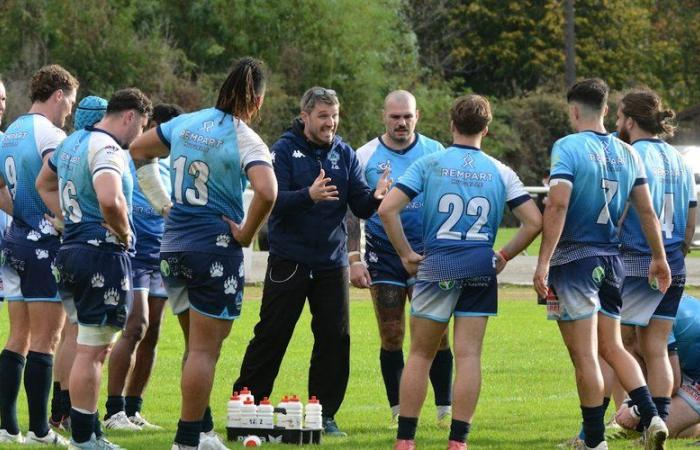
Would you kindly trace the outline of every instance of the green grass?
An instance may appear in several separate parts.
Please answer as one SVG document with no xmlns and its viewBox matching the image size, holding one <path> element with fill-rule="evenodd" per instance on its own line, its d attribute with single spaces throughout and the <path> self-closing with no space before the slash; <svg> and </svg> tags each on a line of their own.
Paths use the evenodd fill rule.
<svg viewBox="0 0 700 450">
<path fill-rule="evenodd" d="M 572 368 L 555 324 L 547 321 L 543 307 L 535 305 L 535 292 L 524 288 L 502 287 L 499 317 L 491 319 L 487 331 L 483 362 L 483 387 L 473 426 L 470 442 L 471 449 L 551 449 L 577 432 L 580 416 Z M 367 291 L 352 290 L 351 310 L 352 346 L 351 376 L 347 396 L 337 418 L 339 425 L 350 434 L 346 439 L 325 439 L 322 447 L 329 449 L 390 449 L 396 432 L 388 428 L 389 416 L 378 360 L 378 336 L 372 307 Z M 169 449 L 179 415 L 180 396 L 179 377 L 182 341 L 175 318 L 167 311 L 153 379 L 145 397 L 144 414 L 149 420 L 165 427 L 165 431 L 148 433 L 109 432 L 109 438 L 129 449 Z M 258 316 L 260 288 L 248 288 L 241 319 L 236 322 L 223 350 L 211 399 L 217 430 L 224 434 L 225 406 L 233 379 L 237 376 L 243 353 Z M 305 396 L 308 364 L 312 344 L 308 308 L 301 318 L 283 364 L 273 397 L 276 402 L 283 393 L 296 393 Z M 423 411 L 417 438 L 420 449 L 440 449 L 445 447 L 446 432 L 436 427 L 433 400 L 429 396 Z M 6 308 L 0 311 L 0 341 L 5 342 L 8 330 Z M 22 391 L 19 402 L 21 428 L 26 431 L 26 400 Z M 639 448 L 631 443 L 611 442 L 610 449 Z M 690 441 L 672 441 L 668 448 L 676 449 L 689 447 Z M 99 408 L 104 411 L 104 389 Z M 231 444 L 231 448 L 241 448 L 240 444 Z"/>
</svg>

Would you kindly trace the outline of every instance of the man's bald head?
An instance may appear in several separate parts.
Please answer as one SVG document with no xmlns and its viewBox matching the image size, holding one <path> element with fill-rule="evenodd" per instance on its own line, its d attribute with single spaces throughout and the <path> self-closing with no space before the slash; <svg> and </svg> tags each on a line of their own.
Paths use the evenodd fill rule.
<svg viewBox="0 0 700 450">
<path fill-rule="evenodd" d="M 384 137 L 387 142 L 384 143 L 397 149 L 403 149 L 412 144 L 415 138 L 415 129 L 419 116 L 419 111 L 417 110 L 415 97 L 410 92 L 403 90 L 397 90 L 388 94 L 386 98 L 385 97 L 383 119 L 385 124 L 386 130 Z"/>
</svg>

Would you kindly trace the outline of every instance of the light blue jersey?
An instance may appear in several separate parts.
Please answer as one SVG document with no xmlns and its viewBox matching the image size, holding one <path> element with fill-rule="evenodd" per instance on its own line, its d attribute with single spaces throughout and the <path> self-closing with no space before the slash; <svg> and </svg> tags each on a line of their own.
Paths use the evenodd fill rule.
<svg viewBox="0 0 700 450">
<path fill-rule="evenodd" d="M 665 142 L 659 139 L 642 139 L 634 142 L 633 146 L 637 151 L 644 163 L 653 205 L 661 224 L 663 241 L 667 252 L 672 251 L 679 248 L 684 240 L 688 209 L 697 205 L 693 172 L 688 167 L 677 150 Z M 643 234 L 639 217 L 634 208 L 630 208 L 623 223 L 621 237 L 623 252 L 631 252 L 649 255 L 651 251 Z"/>
<path fill-rule="evenodd" d="M 260 137 L 243 122 L 215 107 L 176 117 L 158 127 L 157 132 L 163 143 L 170 148 L 170 174 L 173 206 L 166 222 L 161 251 L 166 252 L 194 251 L 228 255 L 233 252 L 241 253 L 240 245 L 231 237 L 229 226 L 221 218 L 225 215 L 239 224 L 243 218 L 242 180 L 247 169 L 258 164 L 271 165 L 269 150 Z"/>
<path fill-rule="evenodd" d="M 49 221 L 43 216 L 51 214 L 44 204 L 35 187 L 35 182 L 43 163 L 43 157 L 53 151 L 65 137 L 65 133 L 41 114 L 27 114 L 21 116 L 8 127 L 0 145 L 0 173 L 13 198 L 13 221 L 5 236 L 5 241 L 30 247 L 57 248 L 59 244 L 58 234 Z"/>
<path fill-rule="evenodd" d="M 0 241 L 5 238 L 4 237 L 6 231 L 10 223 L 10 218 L 5 212 L 0 210 Z M 1 130 L 0 133 L 0 145 L 1 145 L 4 134 Z M 0 295 L 2 295 L 2 291 L 0 289 Z"/>
<path fill-rule="evenodd" d="M 550 185 L 566 183 L 572 186 L 572 190 L 563 231 L 559 243 L 550 262 L 552 266 L 565 264 L 569 262 L 591 256 L 619 255 L 618 224 L 625 210 L 631 192 L 634 186 L 646 183 L 646 176 L 643 164 L 634 148 L 611 135 L 589 131 L 584 131 L 564 137 L 556 142 L 552 151 L 550 177 Z"/>
<path fill-rule="evenodd" d="M 419 269 L 418 280 L 431 281 L 449 281 L 485 275 L 495 275 L 493 246 L 506 204 L 514 208 L 530 199 L 517 175 L 508 167 L 474 147 L 454 145 L 442 152 L 437 152 L 424 156 L 410 166 L 397 183 L 397 187 L 413 199 L 420 194 L 424 194 L 423 217 L 423 227 L 424 259 Z"/>
<path fill-rule="evenodd" d="M 133 259 L 134 264 L 140 264 L 152 267 L 158 267 L 161 242 L 164 230 L 164 218 L 156 211 L 155 211 L 140 189 L 136 176 L 136 170 L 132 160 L 130 160 L 130 171 L 134 180 L 133 201 L 133 220 L 137 238 L 136 253 Z M 171 184 L 170 179 L 169 158 L 159 159 L 159 170 L 162 182 L 170 195 Z"/>
<path fill-rule="evenodd" d="M 681 367 L 684 374 L 696 380 L 700 378 L 700 300 L 688 295 L 683 295 L 677 313 L 671 335 L 669 337 L 669 344 L 676 344 Z"/>
<path fill-rule="evenodd" d="M 375 138 L 357 150 L 357 156 L 361 166 L 363 176 L 370 187 L 374 189 L 386 168 L 390 168 L 390 176 L 394 179 L 398 179 L 408 168 L 412 163 L 424 156 L 445 149 L 439 142 L 416 133 L 414 143 L 406 149 L 399 151 L 389 148 L 383 141 L 381 137 Z M 406 236 L 413 249 L 418 252 L 422 252 L 422 217 L 423 195 L 417 195 L 401 213 L 401 219 Z M 376 213 L 365 222 L 365 234 L 374 240 L 383 243 L 382 248 L 393 249 L 390 243 L 378 214 Z"/>
<path fill-rule="evenodd" d="M 62 212 L 64 216 L 65 228 L 63 235 L 62 248 L 90 245 L 103 250 L 116 251 L 125 250 L 115 235 L 102 225 L 105 221 L 101 211 L 93 183 L 97 176 L 108 170 L 121 178 L 123 194 L 127 203 L 129 219 L 131 223 L 133 181 L 129 166 L 129 156 L 112 135 L 98 128 L 89 127 L 73 133 L 58 147 L 52 156 L 48 165 L 57 173 Z M 134 241 L 128 250 L 133 251 Z"/>
</svg>

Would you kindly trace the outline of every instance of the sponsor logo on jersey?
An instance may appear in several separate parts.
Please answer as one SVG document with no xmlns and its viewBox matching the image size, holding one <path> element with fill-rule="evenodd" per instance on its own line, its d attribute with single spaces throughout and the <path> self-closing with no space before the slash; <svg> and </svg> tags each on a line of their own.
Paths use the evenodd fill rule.
<svg viewBox="0 0 700 450">
<path fill-rule="evenodd" d="M 464 157 L 463 162 L 463 166 L 465 167 L 474 168 L 474 161 L 473 157 L 469 154 L 468 154 Z"/>
<path fill-rule="evenodd" d="M 204 121 L 200 130 L 205 132 L 207 133 L 210 133 L 214 126 L 214 121 Z"/>
</svg>

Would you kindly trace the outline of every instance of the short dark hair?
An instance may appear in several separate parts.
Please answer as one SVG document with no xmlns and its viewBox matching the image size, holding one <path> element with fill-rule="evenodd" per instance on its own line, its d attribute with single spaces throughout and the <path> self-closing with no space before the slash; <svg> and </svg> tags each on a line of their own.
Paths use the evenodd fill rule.
<svg viewBox="0 0 700 450">
<path fill-rule="evenodd" d="M 671 109 L 663 109 L 661 99 L 658 94 L 648 89 L 639 89 L 627 93 L 620 102 L 621 110 L 624 115 L 633 119 L 640 128 L 650 133 L 667 137 L 672 137 L 676 128 L 671 122 L 675 117 L 675 112 Z"/>
<path fill-rule="evenodd" d="M 159 125 L 167 122 L 173 118 L 178 116 L 184 113 L 184 110 L 180 106 L 175 104 L 170 104 L 162 103 L 154 106 L 151 118 L 152 121 Z"/>
<path fill-rule="evenodd" d="M 460 97 L 456 100 L 450 110 L 450 117 L 454 126 L 460 134 L 467 136 L 478 134 L 486 128 L 492 119 L 491 107 L 487 98 L 480 95 L 472 94 Z"/>
<path fill-rule="evenodd" d="M 339 105 L 339 102 L 336 91 L 319 86 L 315 86 L 307 90 L 303 95 L 300 101 L 300 111 L 310 113 L 314 108 L 317 103 L 323 103 L 329 105 Z"/>
<path fill-rule="evenodd" d="M 605 81 L 599 78 L 589 78 L 576 83 L 567 91 L 567 103 L 575 102 L 582 104 L 590 108 L 595 111 L 602 111 L 606 105 L 608 100 L 609 88 Z"/>
<path fill-rule="evenodd" d="M 256 97 L 262 96 L 265 92 L 267 75 L 265 66 L 263 62 L 257 59 L 250 57 L 243 57 L 236 62 L 233 68 L 224 82 L 221 86 L 216 104 L 216 108 L 232 115 L 246 121 L 255 117 L 258 112 L 258 107 L 256 101 Z"/>
<path fill-rule="evenodd" d="M 69 90 L 77 90 L 79 83 L 76 78 L 60 65 L 52 64 L 43 67 L 33 74 L 30 83 L 30 100 L 33 102 L 45 102 L 58 90 L 68 91 Z"/>
<path fill-rule="evenodd" d="M 106 115 L 109 115 L 119 113 L 130 110 L 134 110 L 144 116 L 150 116 L 153 108 L 151 101 L 143 92 L 136 88 L 126 88 L 115 92 L 110 99 L 107 106 Z"/>
</svg>

